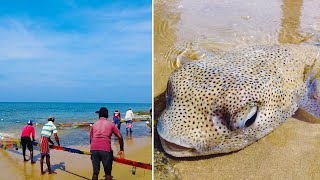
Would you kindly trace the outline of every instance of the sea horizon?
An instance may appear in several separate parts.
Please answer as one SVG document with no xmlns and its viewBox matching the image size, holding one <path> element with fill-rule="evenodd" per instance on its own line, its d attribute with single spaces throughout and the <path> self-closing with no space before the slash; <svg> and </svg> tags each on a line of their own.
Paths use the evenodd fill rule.
<svg viewBox="0 0 320 180">
<path fill-rule="evenodd" d="M 66 101 L 67 102 L 60 101 L 62 102 L 56 101 L 58 102 L 46 101 L 31 101 L 33 102 L 27 101 L 0 101 L 0 103 L 79 103 L 96 104 L 108 103 L 115 104 L 152 104 L 152 102 L 79 102 L 81 101 L 75 102 L 68 102 Z"/>
<path fill-rule="evenodd" d="M 34 124 L 40 124 L 39 126 L 35 126 L 38 133 L 40 132 L 42 127 L 41 124 L 46 123 L 49 115 L 53 115 L 57 124 L 61 123 L 76 124 L 85 122 L 88 123 L 93 123 L 98 120 L 98 116 L 95 112 L 102 107 L 106 107 L 109 111 L 109 116 L 108 120 L 112 121 L 113 113 L 116 108 L 121 112 L 121 119 L 124 119 L 126 111 L 130 108 L 132 108 L 134 113 L 137 112 L 148 112 L 152 104 L 153 103 L 91 103 L 69 102 L 54 102 L 56 103 L 48 102 L 0 102 L 0 136 L 6 136 L 18 138 L 21 132 L 21 128 L 27 124 L 28 120 L 33 120 Z M 71 127 L 69 128 L 63 128 L 59 130 L 62 139 L 65 139 L 66 144 L 71 145 L 76 145 L 83 140 L 87 143 L 89 130 L 88 127 L 83 128 Z M 133 137 L 137 137 L 150 136 L 149 130 L 145 121 L 133 123 L 135 124 L 133 129 L 134 133 Z M 135 118 L 144 118 L 146 119 L 150 117 L 148 113 L 144 114 L 135 114 Z M 125 134 L 124 122 L 121 132 Z"/>
</svg>

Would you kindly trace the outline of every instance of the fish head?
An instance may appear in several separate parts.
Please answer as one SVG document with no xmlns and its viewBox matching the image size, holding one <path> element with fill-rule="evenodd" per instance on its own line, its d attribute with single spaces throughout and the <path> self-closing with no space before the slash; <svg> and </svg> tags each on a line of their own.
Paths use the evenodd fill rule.
<svg viewBox="0 0 320 180">
<path fill-rule="evenodd" d="M 166 108 L 158 120 L 157 129 L 163 148 L 167 153 L 176 157 L 187 157 L 223 153 L 227 153 L 242 149 L 263 137 L 281 124 L 292 113 L 298 108 L 297 104 L 291 93 L 282 88 L 283 84 L 281 78 L 272 68 L 260 66 L 258 70 L 254 64 L 249 63 L 245 64 L 227 63 L 228 65 L 217 62 L 204 59 L 186 64 L 172 73 L 167 86 L 166 97 Z"/>
</svg>

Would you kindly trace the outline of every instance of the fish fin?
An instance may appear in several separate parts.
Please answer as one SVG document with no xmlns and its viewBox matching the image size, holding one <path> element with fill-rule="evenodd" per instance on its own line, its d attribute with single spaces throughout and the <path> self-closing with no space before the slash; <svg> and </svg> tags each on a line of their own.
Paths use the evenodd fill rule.
<svg viewBox="0 0 320 180">
<path fill-rule="evenodd" d="M 315 124 L 319 124 L 320 122 L 320 117 L 307 110 L 303 108 L 298 108 L 298 109 L 292 117 L 299 120 L 306 122 Z"/>
<path fill-rule="evenodd" d="M 320 123 L 320 62 L 318 58 L 320 54 L 319 52 L 312 65 L 308 66 L 305 67 L 304 72 L 304 80 L 306 83 L 307 90 L 307 94 L 305 98 L 298 109 L 293 116 L 295 118 L 306 122 L 313 123 Z"/>
<path fill-rule="evenodd" d="M 320 123 L 320 81 L 318 75 L 315 75 L 317 76 L 313 78 L 307 86 L 308 90 L 307 92 L 307 96 L 304 102 L 300 106 L 293 116 L 295 118 L 306 122 L 313 123 Z"/>
</svg>

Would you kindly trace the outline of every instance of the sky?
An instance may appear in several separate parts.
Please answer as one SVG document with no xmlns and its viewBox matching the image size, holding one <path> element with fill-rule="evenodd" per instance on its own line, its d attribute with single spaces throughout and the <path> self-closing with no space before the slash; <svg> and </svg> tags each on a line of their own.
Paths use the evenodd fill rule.
<svg viewBox="0 0 320 180">
<path fill-rule="evenodd" d="M 115 0 L 91 1 L 77 0 L 24 1 L 13 0 L 5 2 L 1 0 L 0 9 L 0 102 L 70 102 L 151 103 L 152 99 L 152 9 L 151 0 L 119 1 Z"/>
</svg>

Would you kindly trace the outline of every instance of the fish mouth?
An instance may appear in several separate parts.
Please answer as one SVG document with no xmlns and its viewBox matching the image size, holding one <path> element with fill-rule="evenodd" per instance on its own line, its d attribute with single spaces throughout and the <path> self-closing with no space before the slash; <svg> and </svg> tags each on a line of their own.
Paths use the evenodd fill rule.
<svg viewBox="0 0 320 180">
<path fill-rule="evenodd" d="M 160 136 L 160 140 L 163 148 L 165 152 L 173 156 L 178 157 L 185 157 L 196 156 L 196 149 L 194 148 L 190 148 L 182 146 L 172 142 L 170 142 L 164 139 Z"/>
</svg>

